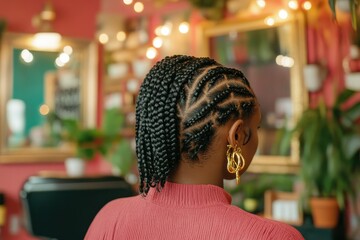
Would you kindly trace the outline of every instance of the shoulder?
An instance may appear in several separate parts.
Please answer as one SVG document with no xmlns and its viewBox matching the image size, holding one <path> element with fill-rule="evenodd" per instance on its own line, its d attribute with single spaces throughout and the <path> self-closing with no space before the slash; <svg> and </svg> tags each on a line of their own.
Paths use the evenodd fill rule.
<svg viewBox="0 0 360 240">
<path fill-rule="evenodd" d="M 104 235 L 113 234 L 116 230 L 116 225 L 121 219 L 125 219 L 127 214 L 131 214 L 132 211 L 136 210 L 137 201 L 141 200 L 139 196 L 135 196 L 133 197 L 121 198 L 113 200 L 108 203 L 104 206 L 102 208 L 96 215 L 87 231 L 85 239 L 102 239 Z"/>
<path fill-rule="evenodd" d="M 117 215 L 117 213 L 118 213 L 125 210 L 127 211 L 131 210 L 131 207 L 136 205 L 136 202 L 139 200 L 140 196 L 134 196 L 132 197 L 120 198 L 113 200 L 109 202 L 99 211 L 98 215 L 104 214 L 108 217 L 114 214 Z"/>
<path fill-rule="evenodd" d="M 265 218 L 245 211 L 235 206 L 231 206 L 229 210 L 229 220 L 233 219 L 232 220 L 235 224 L 234 228 L 241 229 L 242 232 L 247 232 L 250 238 L 257 235 L 257 239 L 272 239 L 295 240 L 304 240 L 303 236 L 293 226 L 277 221 Z"/>
</svg>

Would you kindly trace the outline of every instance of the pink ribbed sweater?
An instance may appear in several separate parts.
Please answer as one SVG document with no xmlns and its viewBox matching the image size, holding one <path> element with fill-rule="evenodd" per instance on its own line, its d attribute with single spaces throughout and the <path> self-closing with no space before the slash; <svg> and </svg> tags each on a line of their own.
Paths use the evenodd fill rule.
<svg viewBox="0 0 360 240">
<path fill-rule="evenodd" d="M 164 239 L 175 240 L 194 239 L 198 240 L 202 239 L 206 240 L 239 239 L 250 240 L 254 239 L 295 240 L 303 239 L 300 233 L 294 228 L 286 224 L 266 219 L 249 213 L 235 206 L 231 206 L 231 196 L 221 188 L 213 185 L 191 185 L 179 184 L 167 182 L 161 192 L 151 189 L 146 197 L 139 196 L 128 198 L 117 199 L 107 204 L 97 215 L 91 225 L 85 237 L 86 240 L 94 240 L 127 239 L 131 240 L 140 239 Z"/>
</svg>

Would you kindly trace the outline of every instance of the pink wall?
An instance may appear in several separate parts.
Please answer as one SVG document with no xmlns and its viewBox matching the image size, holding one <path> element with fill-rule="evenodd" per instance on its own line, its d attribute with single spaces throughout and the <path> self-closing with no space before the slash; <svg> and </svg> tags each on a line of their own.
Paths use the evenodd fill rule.
<svg viewBox="0 0 360 240">
<path fill-rule="evenodd" d="M 54 29 L 61 34 L 65 36 L 81 38 L 93 39 L 96 25 L 96 14 L 98 13 L 100 6 L 100 0 L 79 0 L 75 1 L 65 0 L 54 0 L 52 1 L 56 14 L 56 18 L 54 24 Z M 0 18 L 6 19 L 8 24 L 8 30 L 14 32 L 33 33 L 37 30 L 32 25 L 31 21 L 33 16 L 37 15 L 43 8 L 45 0 L 26 1 L 27 0 L 0 0 Z"/>
<path fill-rule="evenodd" d="M 14 216 L 21 216 L 21 208 L 19 202 L 19 191 L 23 183 L 28 176 L 33 175 L 42 170 L 59 171 L 64 171 L 64 167 L 62 163 L 45 163 L 43 164 L 12 164 L 0 165 L 0 191 L 4 193 L 7 211 L 7 215 L 6 224 L 0 232 L 0 239 L 13 240 L 23 240 L 32 239 L 22 228 L 18 233 L 14 234 L 9 232 L 9 220 Z M 65 36 L 77 38 L 94 39 L 96 24 L 96 16 L 100 8 L 100 0 L 53 0 L 53 4 L 57 15 L 54 25 L 54 29 Z M 32 17 L 37 14 L 42 10 L 45 0 L 0 0 L 0 18 L 7 20 L 7 30 L 12 32 L 33 33 L 37 30 L 32 26 L 31 21 Z M 102 163 L 98 159 L 89 164 L 87 172 L 94 173 L 100 172 L 102 168 Z"/>
</svg>

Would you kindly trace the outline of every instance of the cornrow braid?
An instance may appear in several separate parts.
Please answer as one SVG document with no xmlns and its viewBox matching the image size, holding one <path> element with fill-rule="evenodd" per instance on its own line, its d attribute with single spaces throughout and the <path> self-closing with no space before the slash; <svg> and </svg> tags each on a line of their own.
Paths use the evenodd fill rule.
<svg viewBox="0 0 360 240">
<path fill-rule="evenodd" d="M 212 59 L 180 55 L 174 55 L 157 62 L 146 76 L 140 90 L 136 106 L 136 148 L 140 178 L 140 192 L 145 196 L 151 187 L 155 187 L 160 191 L 170 174 L 177 166 L 183 153 L 187 154 L 195 162 L 198 158 L 198 154 L 206 151 L 218 126 L 225 124 L 230 118 L 250 116 L 255 104 L 255 97 L 245 76 L 238 70 L 224 67 Z"/>
</svg>

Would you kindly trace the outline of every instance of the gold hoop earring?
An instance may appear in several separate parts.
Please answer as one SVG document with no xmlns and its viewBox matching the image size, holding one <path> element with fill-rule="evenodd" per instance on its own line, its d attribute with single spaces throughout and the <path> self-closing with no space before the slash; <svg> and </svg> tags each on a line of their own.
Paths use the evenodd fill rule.
<svg viewBox="0 0 360 240">
<path fill-rule="evenodd" d="M 241 152 L 241 148 L 236 146 L 234 147 L 231 145 L 227 145 L 228 148 L 227 153 L 227 169 L 229 173 L 235 173 L 236 175 L 236 183 L 239 184 L 240 182 L 240 173 L 239 173 L 245 166 L 245 160 Z"/>
</svg>

